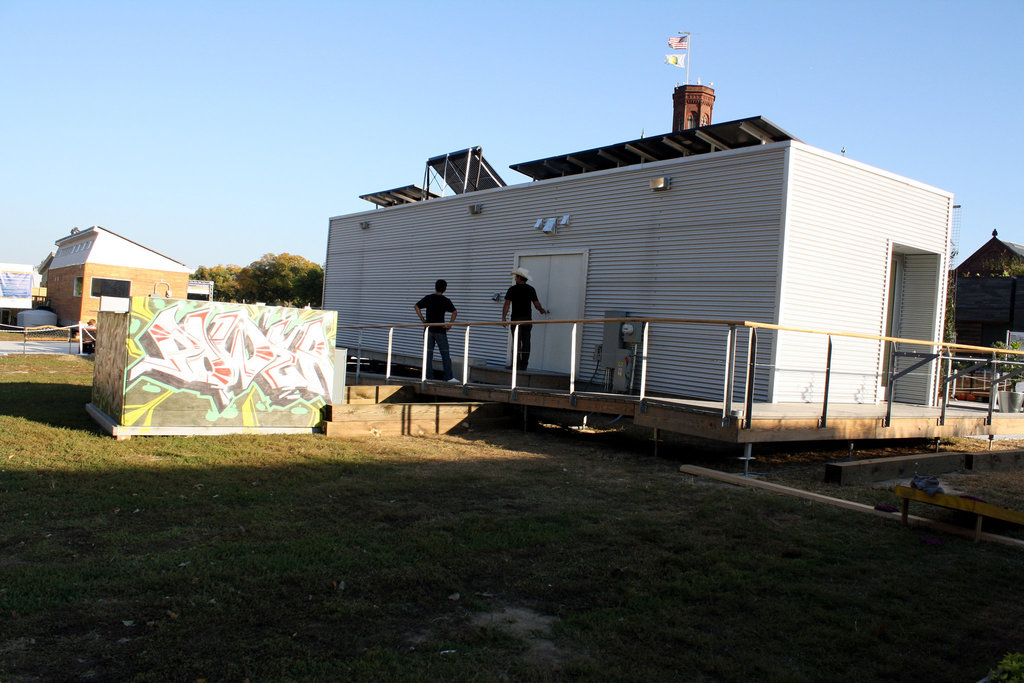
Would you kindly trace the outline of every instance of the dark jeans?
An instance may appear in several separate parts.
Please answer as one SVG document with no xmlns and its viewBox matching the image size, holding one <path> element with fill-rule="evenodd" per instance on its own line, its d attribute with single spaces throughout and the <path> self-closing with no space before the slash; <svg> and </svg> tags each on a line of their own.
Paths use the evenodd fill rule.
<svg viewBox="0 0 1024 683">
<path fill-rule="evenodd" d="M 446 381 L 453 378 L 452 363 L 450 353 L 449 343 L 446 331 L 428 333 L 427 356 L 427 367 L 432 369 L 427 375 L 432 378 L 433 374 L 432 368 L 435 343 L 440 352 L 443 366 L 443 380 Z"/>
<path fill-rule="evenodd" d="M 527 324 L 514 326 L 510 329 L 513 335 L 517 326 L 519 331 L 518 342 L 518 353 L 517 370 L 527 369 L 530 356 L 531 348 L 531 341 L 532 325 Z"/>
</svg>

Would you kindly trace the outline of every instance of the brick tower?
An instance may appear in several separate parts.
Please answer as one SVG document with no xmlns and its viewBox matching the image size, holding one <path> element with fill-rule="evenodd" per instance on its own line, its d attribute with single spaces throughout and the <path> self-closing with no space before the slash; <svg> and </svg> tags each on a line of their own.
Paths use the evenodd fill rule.
<svg viewBox="0 0 1024 683">
<path fill-rule="evenodd" d="M 688 84 L 677 86 L 673 93 L 673 132 L 704 126 L 712 123 L 712 114 L 715 98 L 715 92 L 713 88 L 702 85 Z"/>
</svg>

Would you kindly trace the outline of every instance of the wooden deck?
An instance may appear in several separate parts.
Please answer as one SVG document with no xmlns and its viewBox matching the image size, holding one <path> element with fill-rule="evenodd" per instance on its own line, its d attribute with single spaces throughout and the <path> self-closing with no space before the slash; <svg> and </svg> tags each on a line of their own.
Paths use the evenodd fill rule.
<svg viewBox="0 0 1024 683">
<path fill-rule="evenodd" d="M 737 380 L 743 374 L 736 366 L 736 341 L 747 332 L 763 331 L 827 337 L 829 353 L 823 364 L 811 361 L 808 367 L 825 373 L 824 393 L 828 393 L 833 338 L 872 340 L 879 344 L 906 345 L 910 350 L 898 354 L 923 361 L 889 378 L 889 392 L 899 377 L 922 363 L 946 363 L 948 374 L 952 362 L 972 364 L 971 372 L 983 367 L 994 377 L 1008 364 L 1020 368 L 998 378 L 1007 381 L 1024 371 L 1024 350 L 996 349 L 929 340 L 882 336 L 867 333 L 793 327 L 747 320 L 630 317 L 532 321 L 537 325 L 632 323 L 645 326 L 645 340 L 649 325 L 675 325 L 684 331 L 694 327 L 722 328 L 726 339 L 723 398 L 730 401 L 727 411 L 722 401 L 659 397 L 645 397 L 589 391 L 576 376 L 577 391 L 570 393 L 568 375 L 534 370 L 516 372 L 514 385 L 510 368 L 475 359 L 467 345 L 462 366 L 456 363 L 456 376 L 468 378 L 467 383 L 443 383 L 391 377 L 389 382 L 413 386 L 423 395 L 450 401 L 473 401 L 621 416 L 640 426 L 729 443 L 746 444 L 794 441 L 939 438 L 962 436 L 1024 435 L 1024 413 L 989 412 L 988 404 L 963 400 L 951 402 L 944 409 L 922 405 L 889 404 L 754 403 L 748 408 L 744 403 L 746 387 Z M 392 355 L 391 332 L 398 328 L 423 328 L 422 324 L 339 326 L 339 330 L 376 330 L 389 335 L 386 349 L 364 347 L 361 338 L 352 364 L 361 369 L 367 360 L 387 360 L 386 367 L 406 372 L 424 367 L 417 355 Z M 505 325 L 496 321 L 468 322 L 459 321 L 456 327 L 472 328 Z M 647 377 L 641 367 L 638 387 L 644 392 Z M 363 383 L 349 371 L 350 385 Z M 923 356 L 916 348 L 932 349 Z M 747 338 L 756 342 L 756 335 L 748 334 Z M 930 366 L 939 375 L 940 366 Z"/>
<path fill-rule="evenodd" d="M 894 403 L 889 424 L 885 424 L 888 404 L 830 404 L 822 424 L 823 405 L 804 403 L 753 403 L 749 427 L 744 419 L 742 403 L 735 403 L 728 417 L 723 418 L 723 402 L 649 397 L 641 402 L 638 396 L 595 392 L 578 392 L 571 394 L 565 390 L 529 386 L 516 388 L 482 383 L 461 384 L 391 378 L 390 383 L 407 385 L 421 395 L 452 401 L 498 402 L 514 406 L 535 407 L 626 417 L 638 426 L 723 442 L 741 444 L 820 440 L 912 439 L 964 436 L 992 436 L 1024 434 L 1024 413 L 994 413 L 989 424 L 987 404 L 959 401 L 949 403 L 941 425 L 941 408 Z"/>
</svg>

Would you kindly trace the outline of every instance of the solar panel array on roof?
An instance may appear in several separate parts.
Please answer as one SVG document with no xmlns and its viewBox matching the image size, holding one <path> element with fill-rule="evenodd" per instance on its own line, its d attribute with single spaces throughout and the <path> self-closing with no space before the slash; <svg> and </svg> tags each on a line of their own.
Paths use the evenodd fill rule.
<svg viewBox="0 0 1024 683">
<path fill-rule="evenodd" d="M 371 202 L 380 207 L 386 207 L 438 198 L 448 189 L 457 194 L 500 187 L 507 185 L 483 156 L 481 147 L 478 146 L 433 157 L 427 161 L 423 186 L 413 185 L 361 195 L 360 198 Z M 439 191 L 435 192 L 430 188 L 435 184 L 440 186 Z"/>
<path fill-rule="evenodd" d="M 371 202 L 381 207 L 388 207 L 401 204 L 417 202 L 427 199 L 437 198 L 439 195 L 429 191 L 417 185 L 410 185 L 399 188 L 361 195 L 360 198 Z"/>
<path fill-rule="evenodd" d="M 592 149 L 511 165 L 511 168 L 535 180 L 541 180 L 693 155 L 795 139 L 788 133 L 762 117 L 753 117 L 665 134 L 652 136 Z"/>
<path fill-rule="evenodd" d="M 504 182 L 493 168 L 483 157 L 481 147 L 478 146 L 434 157 L 427 160 L 427 170 L 428 180 L 425 184 L 429 190 L 429 174 L 432 170 L 445 186 L 457 194 L 506 186 Z"/>
<path fill-rule="evenodd" d="M 515 164 L 509 167 L 535 180 L 541 180 L 725 150 L 796 139 L 761 116 L 744 119 L 643 138 L 592 149 Z M 447 189 L 457 194 L 501 187 L 507 185 L 482 155 L 482 148 L 478 146 L 429 158 L 426 164 L 424 187 L 412 185 L 359 196 L 381 207 L 385 207 L 437 198 Z M 441 185 L 439 192 L 432 191 L 431 186 L 436 182 Z"/>
</svg>

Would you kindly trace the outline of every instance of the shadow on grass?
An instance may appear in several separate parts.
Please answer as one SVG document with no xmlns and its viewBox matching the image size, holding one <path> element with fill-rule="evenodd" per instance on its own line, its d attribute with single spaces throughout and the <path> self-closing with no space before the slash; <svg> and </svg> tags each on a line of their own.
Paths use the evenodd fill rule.
<svg viewBox="0 0 1024 683">
<path fill-rule="evenodd" d="M 563 430 L 485 432 L 466 438 L 347 440 L 312 436 L 159 437 L 123 441 L 95 437 L 83 406 L 89 399 L 89 366 L 75 363 L 77 383 L 21 381 L 0 384 L 0 412 L 33 422 L 30 447 L 17 435 L 0 433 L 0 550 L 0 680 L 906 680 L 909 661 L 916 680 L 978 680 L 1008 650 L 1019 649 L 1024 612 L 1024 556 L 1014 549 L 980 546 L 952 537 L 937 545 L 890 521 L 680 476 L 674 462 L 621 447 L 620 434 L 581 439 Z M 525 612 L 552 627 L 516 637 L 489 625 Z M 48 361 L 37 361 L 33 378 L 41 380 Z"/>
<path fill-rule="evenodd" d="M 373 679 L 536 680 L 579 677 L 624 680 L 895 680 L 909 660 L 922 680 L 973 680 L 1018 643 L 1017 627 L 1024 619 L 1024 585 L 1013 579 L 1024 567 L 1018 553 L 954 540 L 928 545 L 896 524 L 745 490 L 693 484 L 662 461 L 606 451 L 574 451 L 563 439 L 541 455 L 482 444 L 427 440 L 344 442 L 317 437 L 236 437 L 81 443 L 73 452 L 8 461 L 4 474 L 0 572 L 0 678 L 15 680 Z M 480 616 L 528 610 L 553 628 L 519 637 L 480 624 Z M 941 595 L 920 587 L 942 585 Z"/>
<path fill-rule="evenodd" d="M 1 384 L 3 393 L 0 399 L 0 415 L 4 415 L 21 418 L 47 426 L 71 429 L 83 429 L 94 432 L 99 431 L 97 425 L 88 415 L 84 406 L 91 401 L 92 387 L 74 384 L 13 382 Z"/>
</svg>

